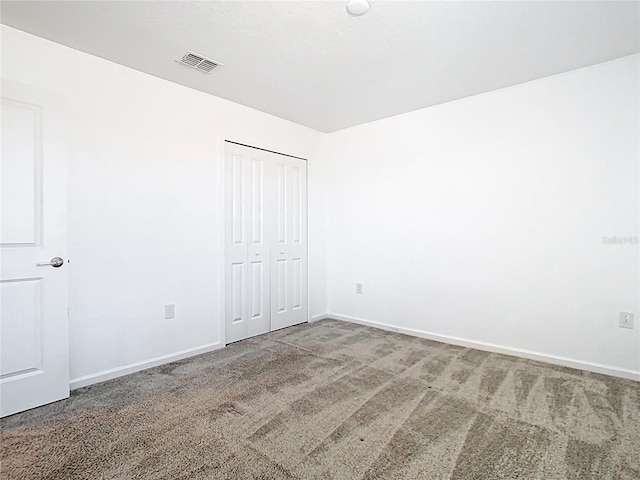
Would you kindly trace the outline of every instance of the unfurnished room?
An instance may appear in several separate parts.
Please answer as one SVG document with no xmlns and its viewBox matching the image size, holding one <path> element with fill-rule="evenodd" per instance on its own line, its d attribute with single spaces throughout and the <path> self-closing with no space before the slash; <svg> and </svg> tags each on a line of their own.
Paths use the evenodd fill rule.
<svg viewBox="0 0 640 480">
<path fill-rule="evenodd" d="M 0 0 L 1 155 L 0 174 L 0 480 L 211 480 L 215 479 L 420 480 L 640 480 L 640 1 L 397 1 L 393 0 L 255 1 Z"/>
</svg>

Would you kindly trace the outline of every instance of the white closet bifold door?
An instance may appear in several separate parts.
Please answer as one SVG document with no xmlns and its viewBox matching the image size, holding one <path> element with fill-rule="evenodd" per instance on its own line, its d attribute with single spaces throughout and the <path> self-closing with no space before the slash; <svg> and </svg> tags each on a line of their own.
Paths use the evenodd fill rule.
<svg viewBox="0 0 640 480">
<path fill-rule="evenodd" d="M 275 185 L 276 194 L 275 207 L 275 240 L 271 246 L 272 257 L 271 280 L 271 331 L 307 321 L 307 238 L 306 193 L 306 162 L 300 159 L 278 156 L 275 165 L 276 178 Z"/>
<path fill-rule="evenodd" d="M 232 342 L 307 321 L 307 242 L 306 161 L 300 159 L 226 142 L 226 307 L 225 311 L 226 343 Z"/>
</svg>

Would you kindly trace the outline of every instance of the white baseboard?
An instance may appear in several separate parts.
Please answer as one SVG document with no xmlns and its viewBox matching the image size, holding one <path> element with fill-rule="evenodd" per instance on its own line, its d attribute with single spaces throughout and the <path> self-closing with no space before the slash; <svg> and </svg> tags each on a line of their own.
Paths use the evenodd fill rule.
<svg viewBox="0 0 640 480">
<path fill-rule="evenodd" d="M 329 314 L 325 313 L 317 315 L 310 317 L 309 322 L 310 323 L 318 321 L 329 318 Z"/>
<path fill-rule="evenodd" d="M 640 371 L 633 370 L 595 363 L 576 360 L 558 356 L 509 347 L 478 341 L 427 332 L 421 330 L 399 327 L 383 323 L 338 314 L 328 313 L 322 317 L 354 323 L 432 340 L 450 344 L 519 357 L 602 374 L 640 381 Z"/>
<path fill-rule="evenodd" d="M 174 353 L 153 358 L 148 360 L 142 361 L 80 377 L 70 380 L 70 389 L 73 390 L 90 385 L 102 382 L 133 373 L 150 368 L 169 363 L 186 358 L 217 350 L 225 346 L 220 342 L 216 342 L 185 350 Z"/>
</svg>

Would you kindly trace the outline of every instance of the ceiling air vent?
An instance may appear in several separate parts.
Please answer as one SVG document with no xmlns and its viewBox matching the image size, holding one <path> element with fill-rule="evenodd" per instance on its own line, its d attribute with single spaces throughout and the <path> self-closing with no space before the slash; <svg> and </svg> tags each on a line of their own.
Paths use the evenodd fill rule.
<svg viewBox="0 0 640 480">
<path fill-rule="evenodd" d="M 177 61 L 185 65 L 205 73 L 209 73 L 222 64 L 211 59 L 195 53 L 188 51 Z"/>
</svg>

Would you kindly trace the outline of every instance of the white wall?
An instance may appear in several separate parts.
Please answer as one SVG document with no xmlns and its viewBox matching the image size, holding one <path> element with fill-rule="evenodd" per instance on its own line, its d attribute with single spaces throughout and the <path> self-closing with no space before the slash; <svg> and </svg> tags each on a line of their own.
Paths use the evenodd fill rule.
<svg viewBox="0 0 640 480">
<path fill-rule="evenodd" d="M 340 131 L 328 136 L 331 182 L 328 190 L 328 312 L 341 318 L 365 320 L 439 338 L 463 340 L 564 359 L 587 368 L 609 366 L 600 370 L 640 377 L 639 272 L 639 245 L 604 245 L 603 236 L 637 236 L 639 228 L 639 56 L 637 55 Z M 618 328 L 619 311 L 636 312 L 636 330 Z M 364 283 L 364 293 L 356 296 L 354 282 Z"/>
<path fill-rule="evenodd" d="M 623 374 L 640 371 L 640 320 L 633 331 L 617 328 L 618 311 L 639 312 L 638 245 L 603 245 L 602 236 L 639 235 L 638 55 L 326 135 L 236 104 L 194 91 L 2 26 L 2 78 L 56 92 L 67 100 L 70 131 L 69 212 L 71 373 L 74 387 L 189 352 L 223 344 L 221 281 L 223 239 L 220 182 L 224 137 L 309 158 L 310 306 L 312 319 L 328 312 L 342 318 L 369 321 L 408 331 L 570 359 L 590 369 L 596 363 Z M 163 305 L 175 302 L 177 319 L 164 321 Z M 364 282 L 364 295 L 355 295 L 354 282 Z"/>
<path fill-rule="evenodd" d="M 324 210 L 323 194 L 313 176 L 317 160 L 314 153 L 321 134 L 311 129 L 87 55 L 2 25 L 2 78 L 54 92 L 67 101 L 70 132 L 69 198 L 70 315 L 70 355 L 72 387 L 82 385 L 185 352 L 211 348 L 224 344 L 221 287 L 223 237 L 220 182 L 225 137 L 310 159 L 309 174 L 311 315 L 326 312 L 323 240 L 324 226 L 314 220 L 315 212 Z M 176 320 L 164 320 L 164 304 L 175 303 Z"/>
</svg>

